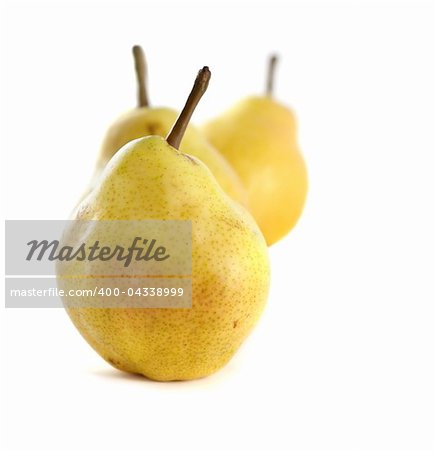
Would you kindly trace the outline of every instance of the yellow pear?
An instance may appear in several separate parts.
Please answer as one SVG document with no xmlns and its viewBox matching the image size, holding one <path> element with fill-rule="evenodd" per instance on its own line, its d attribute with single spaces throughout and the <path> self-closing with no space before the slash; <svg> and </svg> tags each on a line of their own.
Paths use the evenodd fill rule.
<svg viewBox="0 0 435 450">
<path fill-rule="evenodd" d="M 148 136 L 131 142 L 120 149 L 107 165 L 96 186 L 76 210 L 76 224 L 82 224 L 78 239 L 79 243 L 94 233 L 99 221 L 118 221 L 129 220 L 192 221 L 192 308 L 68 308 L 68 314 L 84 338 L 105 360 L 120 370 L 141 374 L 149 378 L 162 381 L 195 379 L 212 374 L 227 363 L 253 328 L 265 306 L 269 287 L 269 266 L 267 246 L 262 233 L 249 213 L 226 195 L 209 170 L 200 160 L 178 150 L 183 135 L 195 107 L 207 87 L 210 73 L 205 66 L 199 73 L 187 102 L 166 140 L 158 136 Z M 58 277 L 60 289 L 68 290 L 76 286 L 74 278 Z M 90 283 L 103 272 L 90 264 L 85 283 Z M 140 278 L 132 278 L 130 283 L 141 283 Z"/>
<path fill-rule="evenodd" d="M 231 164 L 238 174 L 248 193 L 248 203 L 250 211 L 256 220 L 266 239 L 267 243 L 271 245 L 286 235 L 295 225 L 304 207 L 308 186 L 306 166 L 297 142 L 296 120 L 292 111 L 274 99 L 272 95 L 272 83 L 276 57 L 271 57 L 269 64 L 269 70 L 267 95 L 250 97 L 241 101 L 228 111 L 205 125 L 203 131 L 208 139 L 224 156 Z"/>
<path fill-rule="evenodd" d="M 133 52 L 138 83 L 138 102 L 136 108 L 125 113 L 112 124 L 104 137 L 97 163 L 93 184 L 107 163 L 118 150 L 132 140 L 149 135 L 167 136 L 178 115 L 177 111 L 164 107 L 150 107 L 146 86 L 146 67 L 144 54 L 141 46 L 133 46 Z M 242 204 L 246 205 L 247 199 L 247 194 L 237 174 L 221 153 L 214 148 L 204 137 L 200 131 L 190 124 L 187 129 L 181 145 L 180 150 L 198 158 L 209 168 L 226 193 L 232 198 Z"/>
</svg>

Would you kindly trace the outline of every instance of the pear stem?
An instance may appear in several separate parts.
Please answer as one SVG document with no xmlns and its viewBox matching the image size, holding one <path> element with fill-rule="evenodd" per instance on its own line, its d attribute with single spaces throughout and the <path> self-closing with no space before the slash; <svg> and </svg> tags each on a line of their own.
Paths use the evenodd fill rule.
<svg viewBox="0 0 435 450">
<path fill-rule="evenodd" d="M 271 97 L 272 95 L 273 97 L 274 86 L 276 67 L 276 65 L 278 61 L 278 57 L 275 53 L 269 57 L 267 73 L 266 95 Z"/>
<path fill-rule="evenodd" d="M 207 89 L 211 74 L 208 67 L 206 66 L 199 71 L 190 94 L 183 109 L 177 119 L 171 130 L 165 139 L 173 148 L 179 149 L 180 144 L 192 115 L 201 98 Z"/>
<path fill-rule="evenodd" d="M 137 94 L 137 108 L 145 107 L 149 106 L 149 101 L 148 97 L 146 84 L 147 78 L 147 69 L 145 57 L 142 47 L 138 45 L 134 45 L 132 49 L 133 54 L 134 58 L 135 69 L 137 80 L 137 85 L 138 89 Z"/>
</svg>

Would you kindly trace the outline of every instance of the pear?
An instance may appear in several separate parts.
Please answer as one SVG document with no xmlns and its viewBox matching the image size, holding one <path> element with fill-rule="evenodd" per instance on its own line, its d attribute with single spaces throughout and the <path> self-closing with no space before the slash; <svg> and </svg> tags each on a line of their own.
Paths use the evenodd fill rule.
<svg viewBox="0 0 435 450">
<path fill-rule="evenodd" d="M 195 379 L 212 374 L 227 363 L 253 328 L 262 313 L 268 294 L 270 274 L 267 245 L 261 232 L 250 214 L 224 192 L 209 169 L 198 159 L 178 150 L 182 138 L 194 109 L 206 88 L 211 73 L 205 66 L 199 73 L 186 105 L 166 139 L 159 136 L 148 136 L 131 142 L 120 149 L 107 165 L 94 189 L 76 210 L 76 224 L 82 224 L 77 239 L 81 243 L 94 233 L 98 221 L 118 221 L 129 220 L 192 221 L 192 308 L 67 308 L 68 314 L 84 338 L 110 364 L 123 371 L 141 374 L 151 379 L 162 381 Z M 76 285 L 73 277 L 58 277 L 58 285 L 66 291 Z M 92 264 L 88 270 L 88 283 L 104 271 Z M 131 283 L 141 283 L 140 279 L 132 278 Z"/>
<path fill-rule="evenodd" d="M 308 188 L 307 170 L 297 142 L 296 120 L 292 111 L 274 99 L 272 94 L 274 71 L 277 59 L 274 55 L 269 61 L 269 66 L 266 95 L 250 97 L 242 100 L 231 109 L 203 126 L 202 130 L 208 139 L 224 156 L 231 164 L 238 174 L 248 193 L 248 203 L 250 211 L 256 220 L 266 239 L 268 245 L 272 245 L 286 235 L 295 225 L 303 210 Z"/>
<path fill-rule="evenodd" d="M 96 167 L 96 175 L 92 178 L 95 182 L 105 165 L 119 149 L 132 140 L 149 135 L 167 136 L 178 115 L 175 110 L 164 107 L 150 107 L 146 86 L 146 63 L 143 51 L 140 46 L 134 46 L 133 51 L 138 87 L 137 107 L 125 113 L 110 126 L 103 140 Z M 198 158 L 207 165 L 226 193 L 232 198 L 242 204 L 247 205 L 247 194 L 237 174 L 221 153 L 214 148 L 204 137 L 200 131 L 192 125 L 188 125 L 180 150 Z"/>
</svg>

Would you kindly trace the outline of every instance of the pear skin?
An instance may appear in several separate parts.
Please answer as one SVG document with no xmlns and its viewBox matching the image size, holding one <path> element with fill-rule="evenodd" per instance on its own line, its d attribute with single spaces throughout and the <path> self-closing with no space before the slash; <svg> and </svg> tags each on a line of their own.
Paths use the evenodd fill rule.
<svg viewBox="0 0 435 450">
<path fill-rule="evenodd" d="M 151 379 L 163 381 L 196 379 L 212 374 L 228 362 L 256 324 L 265 306 L 268 293 L 270 276 L 267 247 L 262 234 L 249 213 L 226 195 L 205 165 L 197 159 L 186 155 L 173 148 L 161 137 L 151 136 L 129 143 L 118 152 L 105 169 L 99 184 L 77 209 L 76 220 L 192 220 L 192 309 L 69 308 L 67 313 L 84 338 L 105 360 L 120 370 L 141 374 Z M 72 286 L 70 279 L 59 279 L 60 288 L 67 290 Z M 84 234 L 91 235 L 93 229 L 87 229 Z"/>
<path fill-rule="evenodd" d="M 296 125 L 294 117 L 290 110 L 268 97 L 252 97 L 242 101 L 225 114 L 205 125 L 203 130 L 208 139 L 227 159 L 238 174 L 248 193 L 248 202 L 249 208 L 265 237 L 269 246 L 284 237 L 294 227 L 300 216 L 304 206 L 308 188 L 308 183 L 306 167 L 296 141 Z"/>
</svg>

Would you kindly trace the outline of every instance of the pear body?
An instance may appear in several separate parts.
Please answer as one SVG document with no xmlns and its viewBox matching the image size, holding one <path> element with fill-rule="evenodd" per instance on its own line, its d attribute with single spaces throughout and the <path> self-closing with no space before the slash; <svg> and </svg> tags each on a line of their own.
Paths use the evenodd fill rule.
<svg viewBox="0 0 435 450">
<path fill-rule="evenodd" d="M 149 378 L 162 381 L 195 379 L 209 375 L 226 364 L 255 325 L 265 305 L 269 286 L 269 266 L 267 246 L 261 232 L 248 212 L 225 194 L 208 169 L 201 161 L 176 150 L 159 137 L 151 136 L 128 143 L 114 156 L 104 170 L 98 184 L 77 209 L 75 219 L 95 221 L 106 220 L 189 220 L 192 224 L 192 307 L 187 309 L 71 308 L 67 310 L 72 321 L 89 344 L 107 361 L 120 370 L 141 374 Z M 64 290 L 72 287 L 72 280 L 59 278 L 58 283 Z M 92 235 L 93 229 L 84 229 L 83 236 Z"/>
<path fill-rule="evenodd" d="M 268 97 L 250 97 L 240 102 L 226 113 L 206 124 L 203 128 L 204 133 L 213 146 L 217 148 L 231 164 L 239 176 L 247 191 L 249 208 L 265 237 L 269 246 L 284 236 L 293 228 L 301 214 L 305 202 L 308 186 L 306 166 L 297 144 L 296 122 L 293 113 L 287 108 Z"/>
<path fill-rule="evenodd" d="M 98 175 L 106 164 L 118 150 L 130 141 L 146 136 L 155 135 L 163 137 L 167 136 L 178 116 L 177 112 L 169 108 L 152 108 L 142 107 L 130 111 L 121 116 L 108 130 L 102 144 L 96 170 Z M 246 205 L 247 195 L 242 183 L 235 171 L 221 153 L 214 148 L 204 137 L 201 132 L 192 125 L 188 125 L 180 147 L 180 150 L 198 158 L 209 168 L 220 185 L 229 196 L 241 204 Z M 98 176 L 94 178 L 94 183 Z"/>
</svg>

